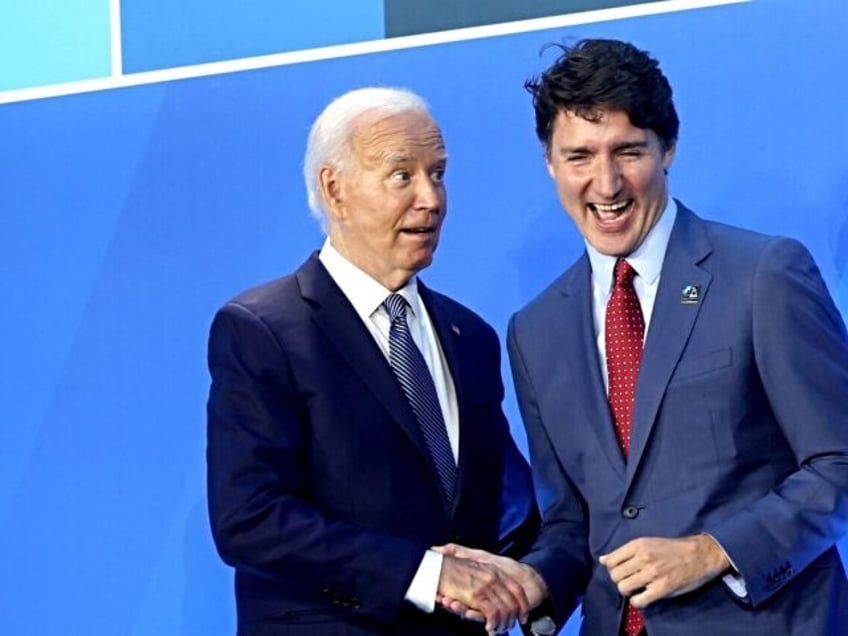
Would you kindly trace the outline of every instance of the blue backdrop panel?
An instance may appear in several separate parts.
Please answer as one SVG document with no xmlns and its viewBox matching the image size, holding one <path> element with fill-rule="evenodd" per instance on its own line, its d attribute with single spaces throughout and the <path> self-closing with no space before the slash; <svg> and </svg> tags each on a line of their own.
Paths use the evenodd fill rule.
<svg viewBox="0 0 848 636">
<path fill-rule="evenodd" d="M 282 3 L 278 0 L 254 0 L 250 2 L 237 2 L 233 0 L 122 0 L 124 68 L 127 73 L 319 47 L 382 38 L 384 34 L 383 0 L 314 0 Z"/>
<path fill-rule="evenodd" d="M 246 286 L 290 271 L 321 243 L 321 235 L 306 209 L 301 176 L 302 150 L 310 123 L 331 97 L 365 84 L 406 85 L 426 95 L 443 127 L 449 151 L 449 214 L 436 262 L 424 280 L 478 309 L 503 335 L 508 317 L 577 257 L 583 245 L 559 205 L 533 134 L 532 110 L 521 83 L 550 63 L 552 53 L 539 55 L 541 44 L 568 36 L 622 37 L 656 53 L 675 87 L 682 125 L 677 159 L 670 174 L 673 193 L 705 216 L 799 238 L 811 248 L 844 314 L 848 311 L 848 166 L 843 158 L 848 139 L 840 108 L 848 99 L 848 86 L 836 81 L 848 56 L 848 14 L 843 0 L 762 0 L 748 4 L 335 60 L 4 106 L 0 112 L 0 292 L 6 303 L 0 323 L 6 336 L 0 372 L 0 554 L 0 633 L 12 635 L 223 635 L 234 633 L 231 573 L 216 557 L 207 530 L 204 481 L 205 340 L 214 308 Z M 511 392 L 506 405 L 519 441 L 524 437 Z"/>
</svg>

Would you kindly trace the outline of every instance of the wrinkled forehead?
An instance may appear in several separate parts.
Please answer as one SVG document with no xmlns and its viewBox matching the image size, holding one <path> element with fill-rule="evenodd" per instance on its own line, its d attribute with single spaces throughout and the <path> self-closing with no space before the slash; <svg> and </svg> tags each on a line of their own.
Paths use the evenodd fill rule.
<svg viewBox="0 0 848 636">
<path fill-rule="evenodd" d="M 432 156 L 447 156 L 441 132 L 438 126 L 429 114 L 423 111 L 406 111 L 399 113 L 388 114 L 376 112 L 364 114 L 358 118 L 351 136 L 351 151 L 356 159 L 367 162 L 377 160 L 383 161 L 387 160 L 396 161 L 420 157 L 427 154 L 432 160 Z"/>
</svg>

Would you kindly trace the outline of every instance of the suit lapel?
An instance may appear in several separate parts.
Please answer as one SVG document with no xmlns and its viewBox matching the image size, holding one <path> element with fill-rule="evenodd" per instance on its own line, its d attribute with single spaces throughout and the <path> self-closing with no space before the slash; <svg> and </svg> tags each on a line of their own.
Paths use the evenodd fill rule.
<svg viewBox="0 0 848 636">
<path fill-rule="evenodd" d="M 624 477 L 624 460 L 616 436 L 602 377 L 597 349 L 592 306 L 591 267 L 585 253 L 570 271 L 561 288 L 563 302 L 559 311 L 552 312 L 551 351 L 563 351 L 565 355 L 557 356 L 558 364 L 567 365 L 571 370 L 553 370 L 554 375 L 563 373 L 573 381 L 575 395 L 581 404 L 585 414 L 585 421 L 593 430 L 603 451 L 613 469 L 620 477 Z"/>
<path fill-rule="evenodd" d="M 474 434 L 468 424 L 473 420 L 465 414 L 468 404 L 465 393 L 466 382 L 463 375 L 470 371 L 463 363 L 464 357 L 461 353 L 463 336 L 460 327 L 453 319 L 450 311 L 438 297 L 425 286 L 419 278 L 418 285 L 419 294 L 430 318 L 450 372 L 457 398 L 459 425 L 459 458 L 457 469 L 456 495 L 454 499 L 454 507 L 459 502 L 466 477 L 465 473 L 467 464 L 463 459 L 463 450 L 469 448 L 475 442 L 468 438 Z"/>
<path fill-rule="evenodd" d="M 352 372 L 357 374 L 387 411 L 393 420 L 397 422 L 427 460 L 431 461 L 423 436 L 400 386 L 384 355 L 353 307 L 332 279 L 315 254 L 297 271 L 296 275 L 302 296 L 313 307 L 312 320 L 348 364 Z"/>
<path fill-rule="evenodd" d="M 651 434 L 659 407 L 665 394 L 671 376 L 689 338 L 700 308 L 711 282 L 711 275 L 698 265 L 710 253 L 711 248 L 700 220 L 678 202 L 678 213 L 663 263 L 661 278 L 646 341 L 635 394 L 634 415 L 629 458 L 627 465 L 627 485 L 631 483 Z M 682 302 L 684 288 L 691 285 L 698 288 L 698 302 Z"/>
</svg>

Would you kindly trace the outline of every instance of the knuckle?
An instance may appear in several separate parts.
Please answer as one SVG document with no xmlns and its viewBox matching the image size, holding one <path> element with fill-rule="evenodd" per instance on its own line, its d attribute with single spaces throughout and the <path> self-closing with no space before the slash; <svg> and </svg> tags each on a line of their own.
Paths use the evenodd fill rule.
<svg viewBox="0 0 848 636">
<path fill-rule="evenodd" d="M 492 571 L 487 569 L 482 572 L 481 580 L 487 585 L 493 585 L 497 579 L 497 575 Z"/>
</svg>

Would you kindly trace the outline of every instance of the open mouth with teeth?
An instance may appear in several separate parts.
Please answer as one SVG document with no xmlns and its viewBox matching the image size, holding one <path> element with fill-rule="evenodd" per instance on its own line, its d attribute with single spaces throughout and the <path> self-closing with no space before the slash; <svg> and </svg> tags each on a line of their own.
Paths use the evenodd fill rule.
<svg viewBox="0 0 848 636">
<path fill-rule="evenodd" d="M 431 234 L 435 232 L 435 228 L 429 227 L 414 227 L 410 228 L 405 228 L 401 229 L 401 233 L 413 235 L 427 235 Z"/>
<path fill-rule="evenodd" d="M 593 203 L 588 203 L 587 206 L 602 223 L 614 222 L 632 209 L 634 202 L 633 198 L 624 200 L 609 204 Z"/>
</svg>

